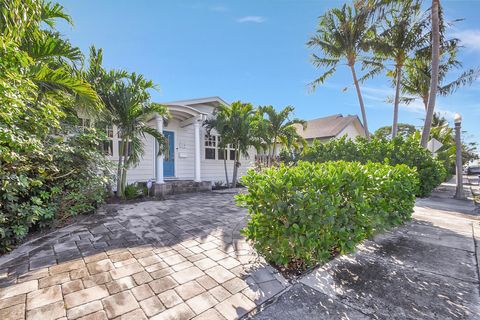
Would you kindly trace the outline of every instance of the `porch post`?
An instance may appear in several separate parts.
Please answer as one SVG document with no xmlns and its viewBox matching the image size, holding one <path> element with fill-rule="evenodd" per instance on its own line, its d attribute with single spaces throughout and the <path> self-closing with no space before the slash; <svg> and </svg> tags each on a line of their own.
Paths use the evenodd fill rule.
<svg viewBox="0 0 480 320">
<path fill-rule="evenodd" d="M 164 157 L 162 153 L 162 155 L 158 155 L 159 146 L 157 142 L 155 142 L 157 147 L 156 149 L 157 153 L 155 156 L 156 162 L 156 183 L 159 184 L 163 184 L 164 182 L 163 163 Z M 156 123 L 156 130 L 161 133 L 163 134 L 163 120 L 162 116 L 156 115 L 155 119 Z"/>
<path fill-rule="evenodd" d="M 195 173 L 194 181 L 197 182 L 201 182 L 201 156 L 200 135 L 200 124 L 201 124 L 198 120 L 194 122 L 195 140 L 195 165 L 194 169 Z"/>
</svg>

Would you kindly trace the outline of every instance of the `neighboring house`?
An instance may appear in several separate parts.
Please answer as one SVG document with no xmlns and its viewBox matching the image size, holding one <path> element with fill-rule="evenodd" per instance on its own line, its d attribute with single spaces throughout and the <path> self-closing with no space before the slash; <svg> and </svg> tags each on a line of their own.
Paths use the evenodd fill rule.
<svg viewBox="0 0 480 320">
<path fill-rule="evenodd" d="M 339 138 L 345 136 L 350 139 L 353 139 L 359 136 L 365 137 L 364 127 L 357 116 L 353 115 L 344 116 L 340 114 L 319 118 L 307 121 L 307 126 L 305 130 L 299 125 L 297 125 L 297 131 L 310 145 L 315 140 L 326 141 L 335 138 Z"/>
<path fill-rule="evenodd" d="M 188 181 L 203 182 L 207 185 L 219 181 L 225 182 L 224 155 L 227 159 L 227 166 L 230 183 L 232 177 L 234 157 L 234 150 L 229 148 L 224 154 L 217 146 L 221 138 L 213 129 L 209 136 L 202 124 L 206 119 L 213 116 L 214 109 L 221 104 L 229 105 L 219 97 L 204 98 L 169 102 L 161 103 L 167 107 L 171 117 L 165 125 L 163 120 L 155 115 L 148 123 L 151 127 L 163 132 L 168 140 L 167 153 L 158 156 L 157 145 L 153 137 L 148 134 L 144 140 L 145 146 L 145 152 L 138 165 L 128 170 L 127 177 L 127 183 L 144 182 L 151 179 L 158 184 L 163 184 L 170 181 Z M 120 141 L 117 135 L 116 127 L 106 129 L 109 140 L 104 143 L 104 151 L 112 161 L 118 161 L 118 153 Z M 255 149 L 251 148 L 248 158 L 242 156 L 240 160 L 241 164 L 238 175 L 239 178 L 251 165 L 255 157 Z M 80 119 L 86 127 L 90 124 L 88 119 Z"/>
</svg>

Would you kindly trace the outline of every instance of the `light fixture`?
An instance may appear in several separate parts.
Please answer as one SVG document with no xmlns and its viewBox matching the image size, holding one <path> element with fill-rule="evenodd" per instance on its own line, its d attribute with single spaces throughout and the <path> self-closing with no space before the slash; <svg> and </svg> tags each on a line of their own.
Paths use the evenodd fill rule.
<svg viewBox="0 0 480 320">
<path fill-rule="evenodd" d="M 462 122 L 462 117 L 459 113 L 455 113 L 454 118 L 454 123 L 457 124 L 458 124 Z"/>
</svg>

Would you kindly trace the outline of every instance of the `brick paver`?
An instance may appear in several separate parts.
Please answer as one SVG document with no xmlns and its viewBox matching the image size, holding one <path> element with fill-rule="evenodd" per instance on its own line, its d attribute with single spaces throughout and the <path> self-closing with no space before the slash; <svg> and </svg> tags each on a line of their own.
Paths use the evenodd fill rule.
<svg viewBox="0 0 480 320">
<path fill-rule="evenodd" d="M 15 250 L 8 256 L 0 257 L 0 319 L 99 319 L 231 319 L 243 316 L 265 301 L 265 291 L 272 297 L 285 288 L 285 283 L 260 259 L 239 234 L 246 217 L 245 210 L 234 205 L 233 194 L 206 193 L 179 196 L 163 201 L 151 201 L 120 205 L 108 205 L 96 214 L 85 218 L 82 222 L 53 232 L 42 238 Z"/>
</svg>

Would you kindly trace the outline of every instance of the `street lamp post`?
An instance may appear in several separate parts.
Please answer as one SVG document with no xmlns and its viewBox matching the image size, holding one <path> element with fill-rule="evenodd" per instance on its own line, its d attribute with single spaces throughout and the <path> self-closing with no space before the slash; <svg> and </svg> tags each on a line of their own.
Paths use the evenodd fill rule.
<svg viewBox="0 0 480 320">
<path fill-rule="evenodd" d="M 461 134 L 461 126 L 462 118 L 460 114 L 456 113 L 454 117 L 455 129 L 456 154 L 456 188 L 455 199 L 465 199 L 463 187 L 463 178 L 462 157 Z"/>
</svg>

